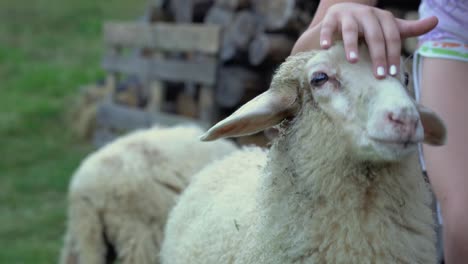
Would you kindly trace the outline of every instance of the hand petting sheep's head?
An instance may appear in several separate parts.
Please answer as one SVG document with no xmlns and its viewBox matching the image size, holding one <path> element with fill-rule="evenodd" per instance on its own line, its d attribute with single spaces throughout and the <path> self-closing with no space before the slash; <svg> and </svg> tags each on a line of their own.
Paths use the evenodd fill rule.
<svg viewBox="0 0 468 264">
<path fill-rule="evenodd" d="M 336 45 L 327 51 L 316 51 L 299 54 L 288 58 L 275 75 L 269 90 L 246 104 L 229 117 L 217 124 L 203 136 L 201 140 L 211 140 L 222 137 L 240 136 L 257 132 L 277 124 L 286 118 L 296 115 L 304 107 L 315 107 L 317 111 L 322 111 L 337 127 L 341 127 L 356 155 L 362 159 L 397 160 L 415 150 L 417 143 L 424 142 L 434 145 L 442 145 L 445 140 L 446 131 L 442 120 L 434 113 L 421 105 L 417 105 L 408 93 L 404 78 L 389 77 L 378 81 L 373 75 L 367 47 L 361 46 L 361 60 L 355 64 L 346 63 L 343 45 Z"/>
<path fill-rule="evenodd" d="M 441 120 L 428 109 L 416 104 L 409 94 L 404 74 L 398 78 L 388 77 L 382 80 L 376 80 L 371 71 L 372 67 L 366 46 L 362 45 L 360 50 L 361 60 L 355 64 L 350 64 L 345 61 L 344 49 L 340 46 L 336 46 L 326 52 L 321 52 L 309 59 L 305 66 L 306 77 L 313 100 L 320 109 L 335 121 L 345 132 L 357 155 L 364 159 L 382 159 L 395 160 L 415 150 L 417 143 L 425 141 L 434 144 L 442 144 L 445 136 L 445 128 Z M 423 122 L 426 129 L 426 135 L 424 135 Z"/>
</svg>

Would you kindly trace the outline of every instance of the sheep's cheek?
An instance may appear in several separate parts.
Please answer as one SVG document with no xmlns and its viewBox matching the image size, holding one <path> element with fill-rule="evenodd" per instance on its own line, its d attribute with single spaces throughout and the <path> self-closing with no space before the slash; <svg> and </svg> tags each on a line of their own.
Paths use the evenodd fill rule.
<svg viewBox="0 0 468 264">
<path fill-rule="evenodd" d="M 342 116 L 345 118 L 346 118 L 350 110 L 349 103 L 348 99 L 346 98 L 342 95 L 335 95 L 331 101 L 331 106 L 337 114 Z"/>
<path fill-rule="evenodd" d="M 314 96 L 316 100 L 320 106 L 326 114 L 334 119 L 338 122 L 348 121 L 352 119 L 352 112 L 350 108 L 350 104 L 348 99 L 342 94 L 329 90 L 318 93 Z"/>
</svg>

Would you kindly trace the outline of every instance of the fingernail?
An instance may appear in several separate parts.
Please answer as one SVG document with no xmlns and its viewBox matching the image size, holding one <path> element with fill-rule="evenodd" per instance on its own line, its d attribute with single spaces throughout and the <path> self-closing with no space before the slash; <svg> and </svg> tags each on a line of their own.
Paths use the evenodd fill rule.
<svg viewBox="0 0 468 264">
<path fill-rule="evenodd" d="M 377 75 L 379 76 L 383 76 L 385 75 L 385 71 L 384 67 L 380 66 L 378 67 L 377 68 Z"/>
<path fill-rule="evenodd" d="M 326 40 L 322 40 L 321 45 L 323 46 L 327 46 L 328 45 L 328 41 Z"/>
<path fill-rule="evenodd" d="M 396 75 L 397 71 L 397 69 L 395 65 L 391 65 L 390 70 L 389 68 L 389 73 L 392 75 Z"/>
<path fill-rule="evenodd" d="M 349 59 L 356 59 L 357 58 L 357 54 L 353 51 L 352 50 L 349 54 Z"/>
</svg>

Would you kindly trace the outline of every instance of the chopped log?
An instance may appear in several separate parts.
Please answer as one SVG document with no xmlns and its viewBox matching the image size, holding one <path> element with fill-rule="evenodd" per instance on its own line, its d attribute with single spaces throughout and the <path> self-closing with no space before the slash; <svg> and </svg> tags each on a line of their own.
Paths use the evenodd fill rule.
<svg viewBox="0 0 468 264">
<path fill-rule="evenodd" d="M 196 17 L 203 17 L 208 11 L 209 7 L 213 4 L 214 0 L 170 0 L 170 8 L 173 14 L 175 21 L 179 23 L 189 23 L 194 22 Z"/>
<path fill-rule="evenodd" d="M 294 41 L 282 34 L 258 34 L 255 38 L 250 45 L 249 50 L 249 61 L 252 65 L 257 66 L 264 62 L 264 61 L 268 59 L 274 62 L 280 62 L 284 60 L 289 55 L 292 48 L 294 44 Z"/>
<path fill-rule="evenodd" d="M 261 0 L 252 0 L 252 5 L 254 10 L 261 18 L 264 25 L 267 30 L 274 31 L 280 30 L 286 28 L 290 20 L 294 18 L 294 10 L 296 2 L 295 0 L 267 0 L 269 1 Z"/>
<path fill-rule="evenodd" d="M 205 21 L 207 23 L 220 24 L 223 28 L 223 32 L 220 56 L 221 60 L 224 62 L 228 61 L 234 58 L 239 51 L 247 51 L 250 42 L 256 33 L 259 25 L 258 19 L 255 14 L 249 11 L 242 11 L 235 13 L 231 11 L 215 6 L 209 12 Z"/>
<path fill-rule="evenodd" d="M 251 1 L 249 0 L 217 0 L 216 3 L 217 6 L 219 6 L 232 10 L 237 10 L 248 7 L 249 6 Z"/>
<path fill-rule="evenodd" d="M 222 40 L 222 44 L 219 57 L 220 57 L 221 61 L 224 62 L 228 61 L 234 58 L 236 55 L 237 50 L 235 44 L 232 42 L 230 37 L 229 36 L 228 30 L 225 30 L 225 34 L 223 34 Z"/>
<path fill-rule="evenodd" d="M 220 52 L 220 57 L 222 61 L 227 61 L 233 58 L 236 53 L 236 49 L 235 45 L 232 40 L 230 31 L 233 29 L 230 29 L 235 17 L 235 13 L 231 10 L 216 6 L 213 6 L 210 10 L 205 18 L 205 24 L 209 24 L 218 25 L 222 28 L 223 33 L 222 36 Z"/>
<path fill-rule="evenodd" d="M 255 35 L 257 31 L 259 24 L 258 18 L 253 12 L 247 11 L 240 11 L 236 16 L 234 20 L 232 25 L 232 29 L 229 31 L 231 40 L 232 40 L 237 48 L 241 50 L 247 50 L 251 40 Z"/>
<path fill-rule="evenodd" d="M 216 101 L 221 107 L 231 108 L 240 104 L 246 96 L 252 98 L 252 94 L 257 94 L 266 89 L 265 88 L 258 73 L 251 71 L 244 67 L 240 66 L 227 66 L 220 69 L 219 75 L 219 79 L 216 91 Z"/>
<path fill-rule="evenodd" d="M 192 22 L 193 18 L 193 0 L 171 0 L 170 3 L 170 8 L 172 12 L 174 17 L 174 21 L 178 22 L 179 23 L 188 23 Z"/>
<path fill-rule="evenodd" d="M 208 24 L 218 25 L 222 27 L 226 27 L 230 24 L 231 24 L 234 18 L 235 13 L 231 10 L 216 6 L 213 6 L 208 12 L 203 23 Z"/>
</svg>

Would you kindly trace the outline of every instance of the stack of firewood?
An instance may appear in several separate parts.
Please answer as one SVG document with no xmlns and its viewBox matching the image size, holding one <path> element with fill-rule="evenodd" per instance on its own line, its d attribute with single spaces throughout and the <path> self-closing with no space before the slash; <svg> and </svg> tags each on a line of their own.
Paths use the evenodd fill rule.
<svg viewBox="0 0 468 264">
<path fill-rule="evenodd" d="M 219 64 L 215 98 L 212 99 L 219 109 L 227 114 L 250 99 L 267 89 L 274 70 L 289 54 L 295 42 L 300 35 L 308 26 L 311 21 L 320 0 L 150 0 L 149 5 L 140 21 L 148 23 L 159 22 L 213 24 L 221 26 L 222 30 L 222 39 L 218 58 Z M 161 108 L 165 111 L 197 119 L 198 107 L 196 100 L 197 90 L 193 84 L 162 84 L 169 87 L 166 100 Z M 401 8 L 389 8 L 397 17 L 404 17 L 414 13 L 409 13 L 403 9 L 413 8 L 400 3 Z M 122 91 L 127 97 L 133 95 L 135 100 L 142 101 L 140 90 Z M 414 40 L 405 42 L 407 54 L 411 53 L 415 46 Z M 152 56 L 152 51 L 142 50 L 138 56 Z M 197 60 L 197 54 L 191 54 L 191 60 Z"/>
<path fill-rule="evenodd" d="M 220 63 L 218 81 L 216 85 L 216 104 L 228 112 L 268 88 L 269 79 L 277 65 L 288 56 L 296 39 L 307 27 L 311 20 L 319 1 L 304 0 L 171 0 L 155 0 L 145 18 L 148 22 L 163 21 L 170 21 L 178 23 L 200 23 L 220 25 L 223 31 L 219 57 Z M 183 100 L 187 101 L 187 96 L 180 96 Z M 182 108 L 179 112 L 187 112 Z M 183 106 L 188 104 L 177 104 Z"/>
<path fill-rule="evenodd" d="M 149 4 L 144 15 L 139 20 L 143 23 L 153 23 L 162 22 L 186 24 L 191 23 L 221 26 L 222 31 L 219 52 L 214 63 L 218 65 L 215 86 L 215 93 L 205 100 L 215 105 L 216 117 L 222 118 L 244 103 L 267 89 L 274 70 L 289 54 L 295 42 L 311 21 L 320 0 L 149 0 Z M 147 119 L 146 114 L 157 111 L 175 114 L 199 120 L 200 107 L 199 100 L 202 96 L 198 84 L 187 82 L 153 82 L 149 88 L 138 74 L 130 76 L 121 75 L 119 79 L 101 86 L 110 88 L 96 90 L 97 97 L 92 97 L 92 103 L 96 105 L 111 95 L 112 102 L 145 112 L 142 119 Z M 89 108 L 83 115 L 82 128 L 76 129 L 83 138 L 89 135 L 95 118 L 95 107 L 89 107 L 89 94 L 93 89 L 87 89 L 82 95 L 77 112 Z M 130 53 L 137 57 L 174 56 L 183 60 L 194 62 L 203 61 L 203 55 L 195 52 L 166 54 L 160 54 L 149 48 L 139 47 Z M 400 0 L 390 1 L 380 0 L 384 7 L 393 6 L 387 9 L 391 11 L 398 17 L 413 18 L 417 0 L 404 1 Z M 415 46 L 415 39 L 405 42 L 406 54 L 411 54 Z M 165 90 L 160 94 L 154 94 L 154 90 Z M 81 119 L 74 116 L 73 120 Z"/>
</svg>

